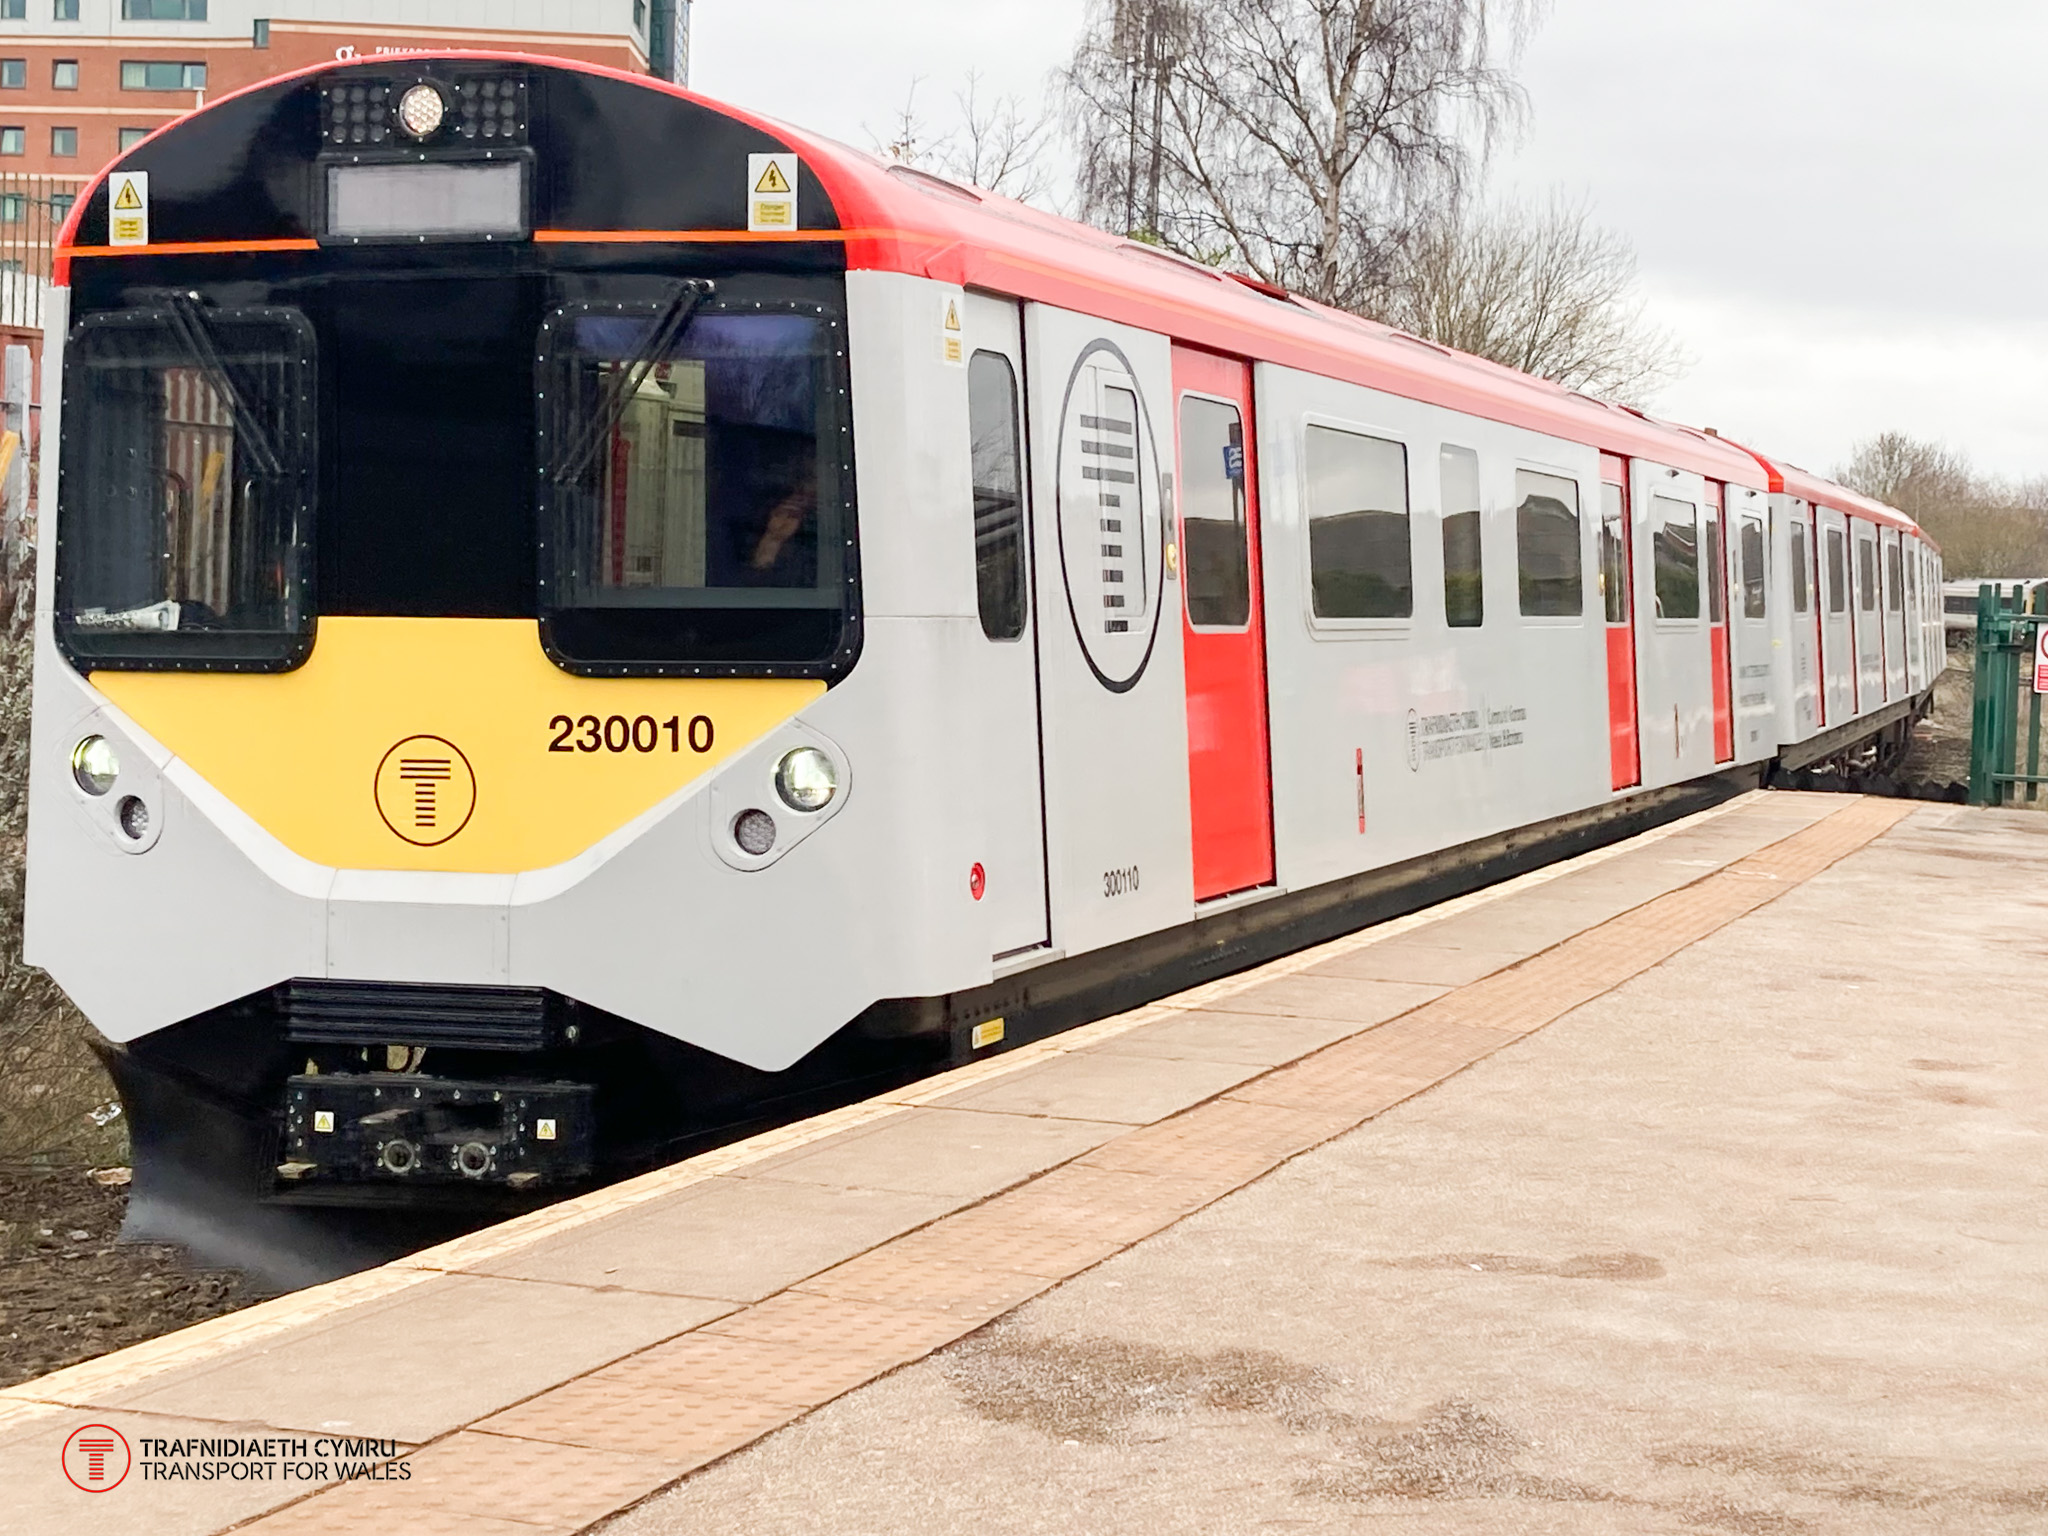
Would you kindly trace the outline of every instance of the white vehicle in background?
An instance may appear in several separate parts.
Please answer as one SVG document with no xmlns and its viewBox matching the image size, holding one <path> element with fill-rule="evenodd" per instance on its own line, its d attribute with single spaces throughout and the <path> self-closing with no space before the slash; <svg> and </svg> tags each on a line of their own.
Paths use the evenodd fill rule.
<svg viewBox="0 0 2048 1536">
<path fill-rule="evenodd" d="M 1981 587 L 1992 583 L 1985 579 L 1947 581 L 1943 585 L 1944 630 L 1951 638 L 1960 633 L 1974 633 L 1976 629 L 1978 608 Z M 2048 585 L 2048 577 L 2029 578 L 2001 578 L 1995 583 L 2009 590 L 2013 586 L 2031 587 Z"/>
</svg>

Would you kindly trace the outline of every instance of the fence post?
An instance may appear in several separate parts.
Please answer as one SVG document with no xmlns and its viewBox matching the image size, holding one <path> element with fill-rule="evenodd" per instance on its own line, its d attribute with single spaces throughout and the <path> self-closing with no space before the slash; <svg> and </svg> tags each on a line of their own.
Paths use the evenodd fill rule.
<svg viewBox="0 0 2048 1536">
<path fill-rule="evenodd" d="M 1979 588 L 1976 640 L 1973 659 L 1973 709 L 1969 788 L 1969 803 L 1973 806 L 1988 806 L 1995 803 L 1994 763 L 1996 703 L 1996 681 L 1994 669 L 1997 589 L 1988 583 Z"/>
</svg>

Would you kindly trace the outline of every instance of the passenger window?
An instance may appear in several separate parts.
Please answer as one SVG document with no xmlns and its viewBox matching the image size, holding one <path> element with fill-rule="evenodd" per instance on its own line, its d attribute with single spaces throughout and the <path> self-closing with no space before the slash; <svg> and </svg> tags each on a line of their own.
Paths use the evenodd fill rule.
<svg viewBox="0 0 2048 1536">
<path fill-rule="evenodd" d="M 1751 619 L 1765 618 L 1768 613 L 1768 594 L 1765 525 L 1762 519 L 1744 516 L 1740 523 L 1740 555 L 1743 590 L 1744 617 Z"/>
<path fill-rule="evenodd" d="M 1017 383 L 1010 361 L 999 354 L 978 350 L 969 363 L 969 393 L 975 551 L 979 616 L 983 632 L 990 640 L 1013 641 L 1023 636 L 1029 611 Z"/>
<path fill-rule="evenodd" d="M 1517 490 L 1519 501 L 1517 520 L 1519 580 L 1522 613 L 1528 617 L 1582 616 L 1584 610 L 1583 563 L 1577 482 L 1560 477 L 1528 471 L 1517 471 Z"/>
<path fill-rule="evenodd" d="M 1312 599 L 1317 618 L 1367 619 L 1409 618 L 1414 610 L 1406 448 L 1401 444 L 1340 430 L 1311 426 L 1306 434 Z"/>
<path fill-rule="evenodd" d="M 1865 611 L 1875 611 L 1877 607 L 1877 564 L 1874 540 L 1859 538 L 1857 542 L 1857 570 L 1859 606 Z"/>
<path fill-rule="evenodd" d="M 1653 504 L 1655 531 L 1653 536 L 1657 617 L 1661 619 L 1697 619 L 1701 613 L 1698 533 L 1698 510 L 1694 504 L 1657 496 Z"/>
<path fill-rule="evenodd" d="M 1808 613 L 1810 601 L 1807 526 L 1801 517 L 1790 525 L 1790 555 L 1793 611 L 1800 614 Z"/>
<path fill-rule="evenodd" d="M 1249 622 L 1250 610 L 1245 442 L 1241 416 L 1235 405 L 1189 396 L 1182 400 L 1180 429 L 1181 459 L 1182 566 L 1189 623 L 1198 627 L 1243 627 Z"/>
<path fill-rule="evenodd" d="M 1604 482 L 1602 489 L 1601 561 L 1600 582 L 1606 622 L 1611 625 L 1628 622 L 1630 613 L 1630 577 L 1626 531 L 1625 493 L 1621 486 Z"/>
<path fill-rule="evenodd" d="M 1828 608 L 1831 613 L 1844 613 L 1848 611 L 1847 582 L 1846 537 L 1842 529 L 1827 529 L 1828 579 Z"/>
<path fill-rule="evenodd" d="M 1897 546 L 1891 546 L 1886 549 L 1886 582 L 1887 608 L 1893 612 L 1901 612 L 1903 597 L 1903 586 L 1901 552 Z"/>
<path fill-rule="evenodd" d="M 1706 514 L 1705 533 L 1705 565 L 1708 593 L 1708 618 L 1710 623 L 1723 623 L 1726 617 L 1726 562 L 1723 550 L 1725 518 L 1722 509 L 1709 507 Z"/>
<path fill-rule="evenodd" d="M 1484 597 L 1479 457 L 1472 449 L 1446 445 L 1440 454 L 1442 532 L 1446 623 L 1451 627 L 1481 627 L 1484 620 Z"/>
</svg>

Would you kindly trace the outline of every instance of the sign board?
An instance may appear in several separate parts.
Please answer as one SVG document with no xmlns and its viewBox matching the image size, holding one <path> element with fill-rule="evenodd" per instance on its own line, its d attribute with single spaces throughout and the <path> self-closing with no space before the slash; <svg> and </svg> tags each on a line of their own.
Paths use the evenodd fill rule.
<svg viewBox="0 0 2048 1536">
<path fill-rule="evenodd" d="M 749 155 L 747 188 L 748 230 L 754 233 L 794 232 L 798 229 L 797 187 L 799 179 L 799 158 L 792 154 Z"/>
<path fill-rule="evenodd" d="M 2036 625 L 2036 667 L 2034 679 L 2034 691 L 2039 694 L 2048 694 L 2048 622 Z"/>
<path fill-rule="evenodd" d="M 149 245 L 150 216 L 149 209 L 149 177 L 147 172 L 118 171 L 109 179 L 108 196 L 109 243 L 114 247 Z"/>
</svg>

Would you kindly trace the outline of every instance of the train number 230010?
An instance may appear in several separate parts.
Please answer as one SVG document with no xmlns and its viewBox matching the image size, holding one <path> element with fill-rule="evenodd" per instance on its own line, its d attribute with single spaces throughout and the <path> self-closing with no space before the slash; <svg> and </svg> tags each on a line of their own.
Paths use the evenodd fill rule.
<svg viewBox="0 0 2048 1536">
<path fill-rule="evenodd" d="M 548 725 L 555 734 L 548 751 L 558 753 L 628 753 L 651 754 L 661 751 L 678 754 L 686 749 L 700 755 L 711 752 L 715 739 L 714 722 L 702 714 L 686 720 L 679 716 L 660 721 L 646 714 L 629 719 L 619 714 L 602 719 L 593 715 L 575 717 L 556 715 Z"/>
</svg>

